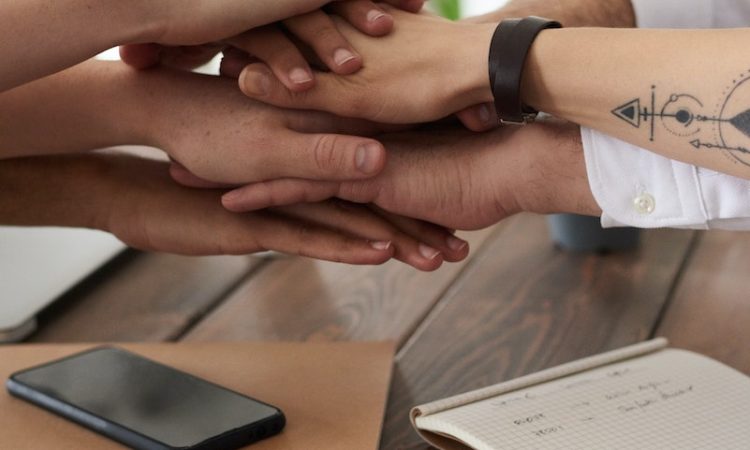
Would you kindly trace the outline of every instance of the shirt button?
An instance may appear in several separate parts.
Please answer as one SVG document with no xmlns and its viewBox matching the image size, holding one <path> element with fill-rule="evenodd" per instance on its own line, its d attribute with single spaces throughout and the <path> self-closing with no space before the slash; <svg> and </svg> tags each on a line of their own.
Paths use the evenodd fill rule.
<svg viewBox="0 0 750 450">
<path fill-rule="evenodd" d="M 636 210 L 639 214 L 646 215 L 652 214 L 655 209 L 655 200 L 653 196 L 649 194 L 645 193 L 638 196 L 634 199 L 634 206 Z"/>
</svg>

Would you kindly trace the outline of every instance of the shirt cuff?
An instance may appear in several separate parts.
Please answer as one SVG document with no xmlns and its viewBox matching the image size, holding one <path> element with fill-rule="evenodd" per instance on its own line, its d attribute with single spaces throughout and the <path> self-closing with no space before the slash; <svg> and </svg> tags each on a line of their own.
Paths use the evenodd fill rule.
<svg viewBox="0 0 750 450">
<path fill-rule="evenodd" d="M 602 211 L 602 225 L 606 228 L 624 226 L 643 228 L 663 228 L 750 230 L 750 181 L 670 159 L 591 129 L 582 127 L 581 132 L 586 165 L 591 190 Z"/>
<path fill-rule="evenodd" d="M 632 0 L 633 7 L 635 12 L 637 27 L 642 28 L 713 28 L 714 22 L 714 0 Z"/>
</svg>

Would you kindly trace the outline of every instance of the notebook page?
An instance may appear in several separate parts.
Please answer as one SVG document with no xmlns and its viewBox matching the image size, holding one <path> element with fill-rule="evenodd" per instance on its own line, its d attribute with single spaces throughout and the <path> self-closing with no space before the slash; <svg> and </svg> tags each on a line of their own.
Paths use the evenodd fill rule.
<svg viewBox="0 0 750 450">
<path fill-rule="evenodd" d="M 659 352 L 585 372 L 457 408 L 415 419 L 418 428 L 454 436 L 477 450 L 502 449 L 710 449 L 750 449 L 750 379 L 735 370 L 700 355 L 679 350 L 664 350 Z"/>
</svg>

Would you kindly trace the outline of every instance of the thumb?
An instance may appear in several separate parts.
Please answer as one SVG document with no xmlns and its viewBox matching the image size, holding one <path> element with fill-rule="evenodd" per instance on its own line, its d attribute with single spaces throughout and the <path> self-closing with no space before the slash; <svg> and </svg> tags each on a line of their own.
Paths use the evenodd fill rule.
<svg viewBox="0 0 750 450">
<path fill-rule="evenodd" d="M 462 122 L 467 129 L 477 132 L 483 132 L 499 127 L 499 120 L 493 104 L 489 103 L 483 103 L 485 104 L 476 105 L 463 110 L 456 114 L 457 118 Z"/>
</svg>

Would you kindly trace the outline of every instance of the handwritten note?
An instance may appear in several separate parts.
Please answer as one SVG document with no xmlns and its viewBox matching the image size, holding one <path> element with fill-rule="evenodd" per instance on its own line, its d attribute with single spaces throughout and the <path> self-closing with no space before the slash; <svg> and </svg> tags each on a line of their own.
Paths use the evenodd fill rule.
<svg viewBox="0 0 750 450">
<path fill-rule="evenodd" d="M 432 415 L 418 425 L 452 435 L 476 449 L 666 449 L 670 448 L 713 449 L 750 449 L 750 381 L 742 374 L 702 356 L 677 350 L 664 350 L 646 356 L 596 369 Z"/>
</svg>

